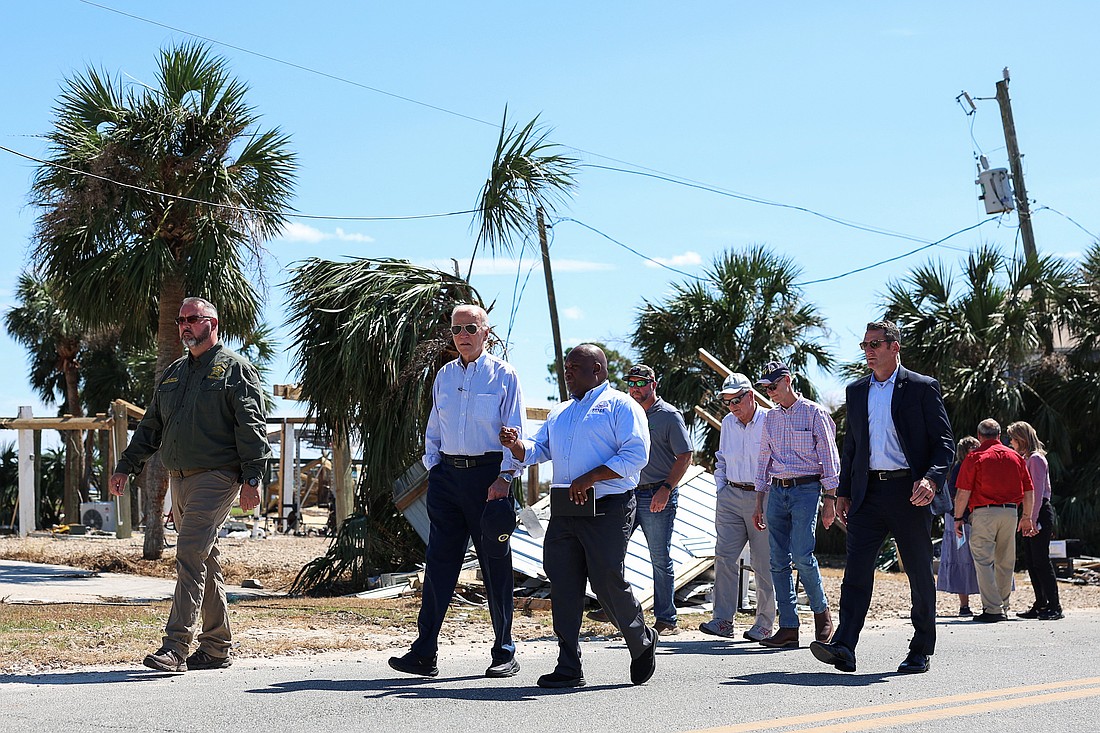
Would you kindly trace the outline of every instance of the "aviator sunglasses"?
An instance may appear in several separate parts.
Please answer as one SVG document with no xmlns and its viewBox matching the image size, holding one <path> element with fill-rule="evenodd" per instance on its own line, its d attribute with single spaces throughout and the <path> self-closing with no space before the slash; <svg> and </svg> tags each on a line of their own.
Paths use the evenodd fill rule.
<svg viewBox="0 0 1100 733">
<path fill-rule="evenodd" d="M 466 324 L 464 325 L 451 325 L 450 328 L 451 333 L 456 336 L 460 334 L 463 330 L 470 335 L 476 334 L 480 328 L 480 324 Z"/>
<path fill-rule="evenodd" d="M 896 339 L 886 338 L 888 339 L 877 339 L 870 341 L 861 342 L 858 346 L 861 351 L 864 351 L 868 349 L 876 350 L 885 343 L 896 342 Z"/>
</svg>

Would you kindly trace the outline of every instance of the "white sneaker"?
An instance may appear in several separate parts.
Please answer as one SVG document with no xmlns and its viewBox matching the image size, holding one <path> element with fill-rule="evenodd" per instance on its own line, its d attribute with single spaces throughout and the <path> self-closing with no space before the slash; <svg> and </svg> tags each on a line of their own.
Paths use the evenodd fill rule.
<svg viewBox="0 0 1100 733">
<path fill-rule="evenodd" d="M 772 629 L 759 625 L 755 625 L 742 635 L 744 639 L 756 642 L 759 642 L 770 637 L 772 634 Z"/>
<path fill-rule="evenodd" d="M 734 636 L 734 626 L 731 622 L 721 619 L 715 619 L 708 622 L 700 624 L 699 629 L 706 634 L 729 638 Z"/>
</svg>

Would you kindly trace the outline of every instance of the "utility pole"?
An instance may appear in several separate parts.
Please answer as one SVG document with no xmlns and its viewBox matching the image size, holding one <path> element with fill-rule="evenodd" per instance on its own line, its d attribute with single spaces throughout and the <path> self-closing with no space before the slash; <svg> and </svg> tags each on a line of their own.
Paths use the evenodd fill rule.
<svg viewBox="0 0 1100 733">
<path fill-rule="evenodd" d="M 537 225 L 545 279 L 555 353 L 555 363 L 558 380 L 559 396 L 562 403 L 567 401 L 568 395 L 564 377 L 563 348 L 561 340 L 549 253 L 544 213 L 540 205 L 536 210 Z"/>
<path fill-rule="evenodd" d="M 1031 262 L 1037 258 L 1037 254 L 1024 178 L 1008 90 L 1009 82 L 1009 74 L 1006 66 L 1003 73 L 1004 78 L 996 84 L 996 98 L 1000 108 L 1005 139 L 1013 182 L 1013 188 L 1016 201 L 1023 246 L 1026 260 Z"/>
</svg>

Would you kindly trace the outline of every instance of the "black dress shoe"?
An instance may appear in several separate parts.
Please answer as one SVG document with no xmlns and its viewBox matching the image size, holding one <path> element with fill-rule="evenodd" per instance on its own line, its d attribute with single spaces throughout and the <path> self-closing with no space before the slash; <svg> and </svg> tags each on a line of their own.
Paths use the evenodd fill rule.
<svg viewBox="0 0 1100 733">
<path fill-rule="evenodd" d="M 492 678 L 503 678 L 513 676 L 520 671 L 520 666 L 514 658 L 503 662 L 496 663 L 487 668 L 485 672 L 485 677 Z"/>
<path fill-rule="evenodd" d="M 838 670 L 844 672 L 856 672 L 856 661 L 854 652 L 842 644 L 813 641 L 809 647 L 815 658 L 824 663 L 833 665 Z"/>
<path fill-rule="evenodd" d="M 983 611 L 982 613 L 973 617 L 971 620 L 982 623 L 990 623 L 1006 621 L 1007 617 L 1003 614 L 994 614 Z"/>
<path fill-rule="evenodd" d="M 632 684 L 637 685 L 643 684 L 651 678 L 655 670 L 655 653 L 659 637 L 659 633 L 655 628 L 651 628 L 652 634 L 652 643 L 639 657 L 631 661 L 630 668 L 630 677 Z"/>
<path fill-rule="evenodd" d="M 1064 613 L 1059 609 L 1057 610 L 1044 610 L 1037 615 L 1038 620 L 1048 621 L 1064 619 Z"/>
<path fill-rule="evenodd" d="M 898 666 L 898 672 L 907 674 L 928 672 L 930 665 L 930 659 L 928 655 L 910 651 L 902 663 Z"/>
<path fill-rule="evenodd" d="M 1027 619 L 1035 619 L 1039 618 L 1041 611 L 1036 607 L 1034 606 L 1029 609 L 1025 611 L 1016 613 L 1016 616 L 1020 618 Z"/>
<path fill-rule="evenodd" d="M 573 688 L 584 687 L 586 683 L 584 677 L 581 675 L 574 677 L 562 674 L 558 672 L 553 672 L 539 677 L 536 684 L 540 687 L 552 689 L 565 688 Z"/>
<path fill-rule="evenodd" d="M 429 659 L 423 659 L 410 652 L 404 655 L 399 657 L 390 657 L 388 661 L 389 666 L 394 670 L 409 674 L 431 677 L 438 676 L 438 670 L 435 658 Z"/>
</svg>

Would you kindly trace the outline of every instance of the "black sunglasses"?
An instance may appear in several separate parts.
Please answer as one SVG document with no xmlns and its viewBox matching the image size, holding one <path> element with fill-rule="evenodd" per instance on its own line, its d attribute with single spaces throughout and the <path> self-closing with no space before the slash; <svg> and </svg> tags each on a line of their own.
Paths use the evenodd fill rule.
<svg viewBox="0 0 1100 733">
<path fill-rule="evenodd" d="M 192 316 L 178 317 L 174 319 L 177 326 L 185 324 L 193 325 L 204 320 L 212 320 L 214 317 L 208 316 L 190 315 Z"/>
<path fill-rule="evenodd" d="M 651 380 L 647 379 L 628 379 L 624 381 L 628 387 L 635 388 L 641 388 L 649 384 Z"/>
<path fill-rule="evenodd" d="M 720 398 L 723 404 L 727 406 L 734 405 L 739 405 L 748 395 L 746 394 L 738 396 L 729 398 L 723 397 Z"/>
<path fill-rule="evenodd" d="M 764 385 L 763 384 L 765 391 L 772 392 L 778 389 L 779 385 L 779 381 Z"/>
<path fill-rule="evenodd" d="M 858 346 L 861 351 L 864 351 L 868 349 L 876 350 L 885 343 L 897 342 L 896 339 L 887 338 L 885 339 L 877 339 L 870 341 L 861 342 Z"/>
<path fill-rule="evenodd" d="M 451 325 L 450 328 L 452 335 L 459 335 L 464 329 L 469 335 L 474 335 L 480 330 L 481 326 L 478 324 L 466 324 L 464 325 Z"/>
</svg>

